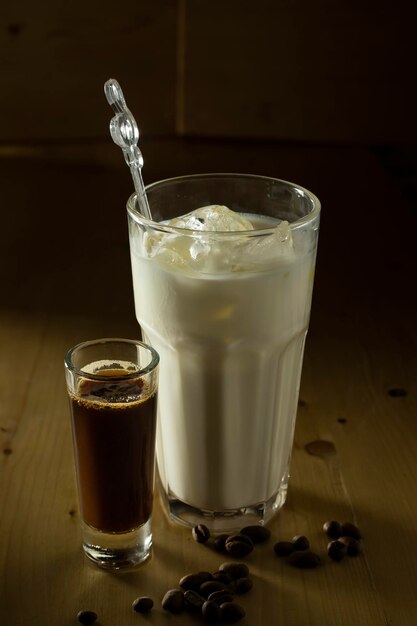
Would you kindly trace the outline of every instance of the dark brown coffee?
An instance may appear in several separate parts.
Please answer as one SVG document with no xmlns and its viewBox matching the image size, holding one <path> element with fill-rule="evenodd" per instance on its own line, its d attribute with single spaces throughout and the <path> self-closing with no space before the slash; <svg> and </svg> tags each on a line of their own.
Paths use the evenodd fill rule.
<svg viewBox="0 0 417 626">
<path fill-rule="evenodd" d="M 107 532 L 126 532 L 138 527 L 148 520 L 152 511 L 154 471 L 154 454 L 156 423 L 156 394 L 150 394 L 141 378 L 120 380 L 121 376 L 132 373 L 122 370 L 105 370 L 99 374 L 114 378 L 114 382 L 81 380 L 76 394 L 70 397 L 78 475 L 81 512 L 84 522 L 96 529 Z"/>
</svg>

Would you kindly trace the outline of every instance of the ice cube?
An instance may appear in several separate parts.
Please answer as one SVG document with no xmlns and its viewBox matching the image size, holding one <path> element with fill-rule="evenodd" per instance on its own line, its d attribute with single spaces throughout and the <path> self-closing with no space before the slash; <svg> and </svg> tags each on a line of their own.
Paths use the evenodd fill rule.
<svg viewBox="0 0 417 626">
<path fill-rule="evenodd" d="M 247 269 L 251 269 L 272 263 L 278 260 L 282 260 L 293 257 L 293 241 L 290 227 L 288 221 L 282 221 L 276 226 L 271 234 L 255 237 L 247 237 L 239 241 L 238 245 L 230 251 L 233 256 L 231 264 L 235 271 L 241 271 Z"/>
<path fill-rule="evenodd" d="M 210 205 L 198 209 L 165 223 L 167 225 L 194 231 L 194 235 L 169 233 L 145 234 L 144 245 L 148 258 L 157 257 L 159 262 L 176 270 L 188 270 L 206 273 L 214 273 L 236 271 L 254 271 L 291 257 L 294 253 L 291 232 L 288 222 L 275 220 L 268 224 L 269 234 L 253 236 L 254 226 L 248 219 L 224 206 Z M 238 236 L 234 235 L 237 230 L 242 234 Z"/>
<path fill-rule="evenodd" d="M 222 205 L 208 205 L 197 209 L 183 216 L 171 220 L 167 223 L 173 227 L 195 230 L 225 232 L 253 230 L 254 228 L 250 221 L 227 207 Z"/>
</svg>

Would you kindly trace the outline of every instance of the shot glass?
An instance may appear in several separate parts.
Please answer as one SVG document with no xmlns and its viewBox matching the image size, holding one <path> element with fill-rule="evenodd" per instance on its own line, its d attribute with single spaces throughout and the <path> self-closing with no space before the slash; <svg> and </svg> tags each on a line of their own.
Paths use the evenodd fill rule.
<svg viewBox="0 0 417 626">
<path fill-rule="evenodd" d="M 139 341 L 115 338 L 106 338 L 81 343 L 70 349 L 65 357 L 65 373 L 71 413 L 73 441 L 84 549 L 86 556 L 98 566 L 110 569 L 116 569 L 138 565 L 150 556 L 152 541 L 151 518 L 153 502 L 157 391 L 159 355 L 153 348 Z"/>
</svg>

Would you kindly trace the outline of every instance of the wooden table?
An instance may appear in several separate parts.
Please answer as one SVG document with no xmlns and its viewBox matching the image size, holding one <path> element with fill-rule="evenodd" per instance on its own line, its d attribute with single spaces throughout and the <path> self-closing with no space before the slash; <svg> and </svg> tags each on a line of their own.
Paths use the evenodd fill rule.
<svg viewBox="0 0 417 626">
<path fill-rule="evenodd" d="M 146 180 L 195 171 L 252 171 L 297 181 L 312 189 L 323 201 L 323 215 L 311 325 L 307 342 L 287 504 L 270 524 L 273 540 L 257 548 L 247 560 L 255 583 L 252 591 L 241 599 L 247 614 L 243 625 L 340 626 L 411 626 L 417 623 L 416 565 L 417 551 L 417 465 L 415 281 L 416 214 L 371 151 L 359 148 L 284 146 L 254 143 L 249 154 L 236 143 L 166 142 L 154 140 L 147 143 L 148 167 L 144 172 Z M 130 191 L 130 182 L 120 154 L 111 145 L 84 146 L 50 146 L 27 149 L 2 148 L 0 159 L 0 181 L 2 189 L 0 339 L 0 564 L 1 570 L 0 623 L 10 626 L 75 624 L 77 611 L 86 608 L 96 611 L 103 626 L 196 624 L 200 621 L 186 614 L 171 617 L 160 608 L 161 597 L 187 572 L 215 569 L 225 558 L 192 540 L 190 530 L 169 524 L 155 498 L 153 559 L 135 571 L 111 574 L 92 567 L 82 554 L 69 418 L 63 372 L 63 355 L 69 347 L 79 341 L 104 336 L 139 336 L 134 317 L 124 201 Z M 328 560 L 322 525 L 327 518 L 357 522 L 363 533 L 363 554 L 338 563 Z M 294 569 L 273 554 L 273 542 L 306 533 L 322 559 L 322 566 L 310 571 Z M 133 613 L 130 603 L 142 593 L 154 597 L 155 607 L 147 618 Z"/>
</svg>

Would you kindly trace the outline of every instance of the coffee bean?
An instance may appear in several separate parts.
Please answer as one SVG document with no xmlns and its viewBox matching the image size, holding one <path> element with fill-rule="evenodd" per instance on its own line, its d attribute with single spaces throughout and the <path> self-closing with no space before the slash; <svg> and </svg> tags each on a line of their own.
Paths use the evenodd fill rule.
<svg viewBox="0 0 417 626">
<path fill-rule="evenodd" d="M 189 590 L 198 590 L 203 581 L 201 581 L 197 573 L 186 575 L 179 580 L 179 585 L 184 591 Z"/>
<path fill-rule="evenodd" d="M 263 542 L 269 539 L 271 535 L 270 531 L 267 527 L 259 525 L 251 525 L 247 526 L 240 530 L 240 534 L 248 536 L 252 541 L 255 544 Z"/>
<path fill-rule="evenodd" d="M 200 524 L 198 525 L 193 527 L 192 531 L 192 535 L 195 541 L 199 543 L 206 543 L 210 537 L 210 532 L 208 528 L 204 524 Z"/>
<path fill-rule="evenodd" d="M 238 579 L 234 583 L 233 587 L 234 591 L 239 594 L 243 594 L 246 593 L 252 588 L 253 584 L 252 580 L 248 577 L 242 577 Z"/>
<path fill-rule="evenodd" d="M 350 556 L 357 556 L 359 555 L 361 550 L 360 543 L 358 540 L 352 537 L 350 537 L 344 536 L 340 538 L 340 542 L 344 543 L 346 545 L 347 551 L 347 555 Z"/>
<path fill-rule="evenodd" d="M 239 533 L 237 534 L 233 534 L 227 537 L 225 544 L 229 543 L 227 542 L 235 541 L 239 541 L 246 544 L 247 545 L 253 547 L 253 541 L 246 535 L 244 535 Z"/>
<path fill-rule="evenodd" d="M 211 623 L 216 623 L 220 621 L 221 617 L 221 610 L 219 605 L 212 601 L 206 600 L 203 605 L 201 611 L 204 618 L 206 622 Z"/>
<path fill-rule="evenodd" d="M 285 557 L 290 555 L 294 550 L 294 546 L 291 542 L 287 541 L 280 541 L 274 544 L 274 551 L 278 557 Z"/>
<path fill-rule="evenodd" d="M 185 591 L 190 590 L 198 591 L 200 587 L 203 583 L 212 579 L 211 573 L 202 571 L 201 572 L 193 573 L 185 576 L 181 578 L 179 582 L 179 586 Z"/>
<path fill-rule="evenodd" d="M 236 558 L 242 558 L 246 556 L 252 552 L 254 547 L 252 540 L 244 535 L 232 535 L 226 540 L 225 547 L 227 552 Z"/>
<path fill-rule="evenodd" d="M 249 569 L 247 565 L 243 563 L 231 562 L 227 562 L 219 565 L 219 571 L 225 572 L 231 576 L 235 580 L 242 577 L 247 577 L 249 574 Z"/>
<path fill-rule="evenodd" d="M 406 397 L 408 394 L 407 390 L 403 388 L 392 388 L 388 390 L 388 394 L 392 397 Z"/>
<path fill-rule="evenodd" d="M 221 619 L 229 623 L 233 623 L 238 621 L 244 617 L 245 617 L 245 612 L 242 606 L 234 602 L 227 602 L 220 605 L 221 613 Z"/>
<path fill-rule="evenodd" d="M 303 535 L 296 535 L 298 536 L 294 536 L 291 542 L 293 546 L 294 550 L 300 551 L 307 550 L 310 548 L 310 543 L 307 537 Z"/>
<path fill-rule="evenodd" d="M 327 553 L 329 557 L 333 560 L 337 561 L 341 561 L 345 557 L 347 553 L 347 548 L 346 544 L 337 539 L 338 540 L 333 540 L 328 544 L 327 549 Z"/>
<path fill-rule="evenodd" d="M 138 598 L 132 603 L 132 607 L 135 612 L 142 613 L 146 613 L 152 609 L 154 604 L 153 600 L 149 597 L 144 596 Z"/>
<path fill-rule="evenodd" d="M 330 521 L 326 521 L 323 526 L 323 530 L 328 537 L 332 539 L 337 539 L 342 536 L 343 533 L 342 526 L 338 521 L 332 520 Z"/>
<path fill-rule="evenodd" d="M 178 613 L 182 610 L 184 602 L 184 594 L 182 590 L 178 589 L 173 589 L 168 591 L 167 591 L 162 600 L 162 608 L 172 613 Z"/>
<path fill-rule="evenodd" d="M 208 600 L 215 602 L 220 606 L 223 602 L 226 602 L 233 601 L 233 594 L 229 589 L 225 589 L 223 590 L 215 591 L 208 596 Z"/>
<path fill-rule="evenodd" d="M 195 591 L 191 590 L 187 590 L 184 594 L 184 604 L 185 608 L 193 612 L 200 612 L 205 601 L 205 599 L 200 594 Z"/>
<path fill-rule="evenodd" d="M 224 590 L 228 587 L 223 583 L 219 581 L 217 581 L 211 580 L 213 581 L 208 581 L 203 583 L 200 587 L 199 589 L 199 593 L 206 598 L 208 598 L 210 594 L 214 593 L 216 591 Z"/>
<path fill-rule="evenodd" d="M 341 535 L 351 537 L 357 540 L 361 540 L 361 535 L 360 531 L 358 527 L 352 523 L 348 522 L 346 522 L 342 524 L 342 531 Z"/>
<path fill-rule="evenodd" d="M 237 558 L 243 558 L 247 556 L 252 552 L 253 548 L 242 542 L 238 541 L 234 541 L 226 543 L 226 550 L 232 557 Z"/>
<path fill-rule="evenodd" d="M 232 581 L 233 580 L 231 576 L 225 572 L 217 571 L 212 574 L 212 579 L 223 583 L 228 586 Z"/>
<path fill-rule="evenodd" d="M 219 552 L 225 552 L 225 543 L 227 539 L 230 536 L 227 534 L 222 534 L 217 536 L 214 540 L 214 545 L 215 549 Z"/>
<path fill-rule="evenodd" d="M 87 610 L 83 610 L 85 611 L 80 611 L 77 615 L 78 622 L 84 625 L 84 626 L 88 626 L 92 624 L 96 621 L 98 617 L 96 613 L 93 611 Z"/>
<path fill-rule="evenodd" d="M 316 554 L 309 550 L 305 550 L 303 551 L 295 551 L 290 554 L 288 558 L 288 562 L 291 566 L 303 569 L 311 569 L 317 567 L 320 563 L 320 557 Z"/>
</svg>

